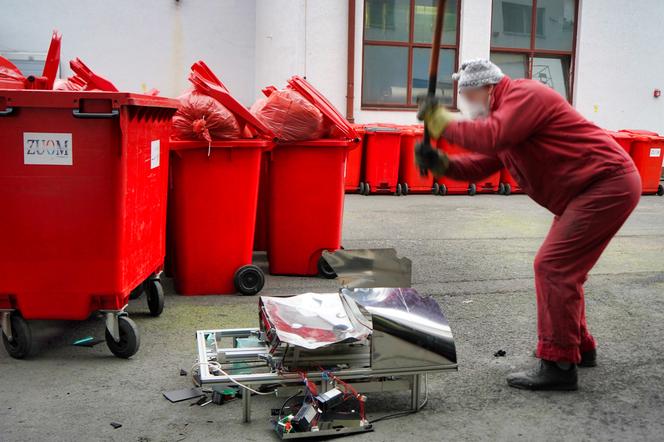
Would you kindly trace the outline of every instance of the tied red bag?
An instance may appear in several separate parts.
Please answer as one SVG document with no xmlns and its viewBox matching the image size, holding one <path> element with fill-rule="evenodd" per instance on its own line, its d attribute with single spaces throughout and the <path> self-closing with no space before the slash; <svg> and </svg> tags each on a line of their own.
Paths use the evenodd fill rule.
<svg viewBox="0 0 664 442">
<path fill-rule="evenodd" d="M 291 89 L 271 90 L 267 98 L 259 99 L 249 110 L 262 122 L 275 133 L 276 137 L 282 141 L 302 141 L 323 138 L 325 134 L 325 129 L 323 115 L 317 108 L 296 91 Z"/>
<path fill-rule="evenodd" d="M 194 90 L 179 97 L 180 105 L 172 121 L 172 135 L 174 139 L 185 140 L 205 140 L 209 142 L 215 139 L 241 138 L 240 126 L 233 114 L 213 98 L 199 93 Z"/>
</svg>

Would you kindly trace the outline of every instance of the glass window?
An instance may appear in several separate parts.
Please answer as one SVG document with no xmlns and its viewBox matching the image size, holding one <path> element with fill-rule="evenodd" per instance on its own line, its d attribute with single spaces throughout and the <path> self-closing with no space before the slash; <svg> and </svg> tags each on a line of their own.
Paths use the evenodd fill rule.
<svg viewBox="0 0 664 442">
<path fill-rule="evenodd" d="M 505 74 L 512 78 L 527 78 L 528 71 L 527 67 L 528 63 L 527 56 L 524 54 L 502 53 L 493 52 L 491 55 L 491 61 L 500 67 Z"/>
<path fill-rule="evenodd" d="M 516 2 L 519 0 L 493 0 L 492 33 L 491 44 L 496 47 L 515 48 L 529 48 L 531 43 L 532 19 L 532 1 L 522 2 Z"/>
<path fill-rule="evenodd" d="M 437 0 L 415 0 L 414 13 L 414 41 L 420 43 L 430 43 L 432 39 L 434 23 L 436 15 L 436 10 Z M 452 45 L 456 44 L 457 40 L 457 0 L 446 0 L 443 30 L 442 43 Z"/>
<path fill-rule="evenodd" d="M 437 0 L 364 0 L 364 32 L 362 96 L 362 107 L 415 108 L 417 97 L 426 93 L 428 86 L 428 71 L 434 25 L 437 8 Z M 454 107 L 456 101 L 456 91 L 452 76 L 457 67 L 459 30 L 457 24 L 461 0 L 447 0 L 443 23 L 443 32 L 441 45 L 437 89 L 444 103 Z"/>
<path fill-rule="evenodd" d="M 408 55 L 408 47 L 367 45 L 364 49 L 364 68 L 362 102 L 378 104 L 407 104 Z"/>
<path fill-rule="evenodd" d="M 572 51 L 575 20 L 575 0 L 538 0 L 538 28 L 536 36 L 536 48 L 540 49 L 568 51 Z"/>
<path fill-rule="evenodd" d="M 565 97 L 569 98 L 568 90 L 569 68 L 569 61 L 568 57 L 533 57 L 532 78 L 539 81 L 555 90 Z"/>
<path fill-rule="evenodd" d="M 455 68 L 455 61 L 456 55 L 454 50 L 442 49 L 439 57 L 438 80 L 436 94 L 442 98 L 442 103 L 450 106 L 453 104 L 455 92 L 452 78 Z M 427 94 L 428 85 L 429 67 L 431 52 L 431 48 L 415 48 L 413 54 L 412 94 L 411 100 L 411 104 L 416 104 L 418 96 Z"/>
<path fill-rule="evenodd" d="M 508 75 L 513 78 L 529 78 L 538 80 L 554 89 L 569 100 L 571 99 L 571 68 L 574 58 L 574 38 L 576 22 L 577 0 L 493 0 L 493 10 L 491 42 L 492 46 L 491 59 Z M 533 15 L 535 5 L 537 10 Z"/>
<path fill-rule="evenodd" d="M 400 41 L 409 41 L 410 7 L 410 0 L 365 0 L 365 24 L 364 39 L 369 40 Z"/>
</svg>

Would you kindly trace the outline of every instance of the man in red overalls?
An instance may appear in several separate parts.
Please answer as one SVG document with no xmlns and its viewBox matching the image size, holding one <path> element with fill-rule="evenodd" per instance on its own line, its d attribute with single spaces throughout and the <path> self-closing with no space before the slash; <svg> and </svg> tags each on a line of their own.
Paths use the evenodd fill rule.
<svg viewBox="0 0 664 442">
<path fill-rule="evenodd" d="M 596 366 L 596 342 L 587 328 L 583 286 L 588 274 L 608 244 L 638 203 L 641 191 L 640 177 L 629 155 L 603 130 L 584 118 L 556 91 L 534 80 L 513 80 L 504 75 L 496 65 L 486 60 L 473 60 L 463 64 L 459 73 L 454 76 L 473 119 L 460 121 L 433 100 L 422 101 L 418 117 L 425 121 L 433 139 L 441 137 L 472 152 L 468 155 L 448 157 L 444 152 L 416 149 L 417 164 L 438 176 L 445 175 L 458 180 L 477 181 L 505 167 L 528 195 L 555 215 L 551 228 L 535 259 L 534 265 L 538 319 L 538 340 L 536 355 L 541 360 L 533 369 L 508 375 L 507 382 L 512 387 L 531 389 L 577 390 L 577 366 Z"/>
</svg>

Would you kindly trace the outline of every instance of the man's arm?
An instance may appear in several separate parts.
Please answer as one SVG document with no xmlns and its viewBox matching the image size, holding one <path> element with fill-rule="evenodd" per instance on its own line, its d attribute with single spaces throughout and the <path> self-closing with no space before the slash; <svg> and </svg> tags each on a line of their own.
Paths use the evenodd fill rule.
<svg viewBox="0 0 664 442">
<path fill-rule="evenodd" d="M 484 178 L 498 171 L 503 167 L 502 163 L 497 157 L 486 155 L 473 153 L 467 154 L 453 155 L 449 157 L 449 165 L 445 175 L 456 180 L 474 182 Z"/>
<path fill-rule="evenodd" d="M 511 91 L 501 104 L 499 108 L 493 111 L 487 118 L 469 121 L 461 120 L 451 121 L 446 127 L 442 137 L 452 143 L 462 146 L 471 151 L 492 155 L 497 151 L 507 147 L 520 144 L 533 135 L 545 123 L 551 109 L 542 104 L 542 97 L 538 95 L 536 89 L 522 88 L 515 91 Z"/>
</svg>

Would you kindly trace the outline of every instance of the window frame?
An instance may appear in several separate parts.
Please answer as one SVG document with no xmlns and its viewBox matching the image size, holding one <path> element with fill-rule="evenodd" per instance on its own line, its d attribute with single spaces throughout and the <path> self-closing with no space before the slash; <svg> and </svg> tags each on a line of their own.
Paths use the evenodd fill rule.
<svg viewBox="0 0 664 442">
<path fill-rule="evenodd" d="M 536 48 L 537 29 L 538 19 L 537 21 L 538 0 L 529 0 L 532 2 L 530 44 L 530 48 L 515 48 L 496 46 L 490 45 L 490 53 L 522 54 L 526 56 L 527 62 L 526 71 L 528 79 L 532 79 L 534 57 L 559 57 L 570 56 L 570 62 L 568 84 L 568 101 L 573 104 L 574 92 L 574 75 L 576 63 L 576 56 L 579 8 L 580 0 L 575 0 L 574 22 L 574 26 L 572 38 L 572 47 L 570 51 L 564 50 L 540 49 Z M 492 1 L 492 9 L 490 33 L 491 40 L 493 36 L 493 14 L 495 13 L 493 0 Z"/>
<path fill-rule="evenodd" d="M 408 41 L 368 40 L 365 37 L 366 22 L 367 18 L 365 13 L 367 0 L 363 0 L 362 4 L 363 8 L 362 29 L 362 57 L 360 95 L 360 110 L 402 111 L 417 110 L 417 104 L 410 104 L 412 100 L 413 60 L 414 48 L 432 49 L 432 43 L 414 42 L 414 35 L 415 9 L 415 0 L 410 0 L 409 27 L 409 32 Z M 388 104 L 378 103 L 365 103 L 363 93 L 365 78 L 364 74 L 365 52 L 365 46 L 407 47 L 408 51 L 407 81 L 406 84 L 407 90 L 406 103 L 402 104 L 392 103 Z M 454 64 L 454 73 L 458 70 L 459 63 L 460 43 L 461 9 L 461 4 L 463 0 L 457 0 L 456 15 L 456 43 L 453 45 L 441 43 L 439 50 L 444 49 L 450 49 L 455 51 Z M 448 108 L 456 110 L 457 106 L 457 83 L 453 82 L 453 96 L 452 105 Z"/>
</svg>

